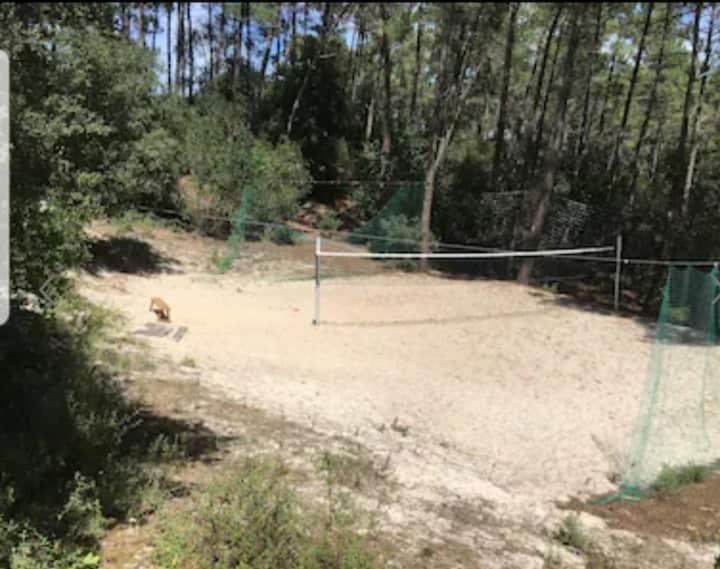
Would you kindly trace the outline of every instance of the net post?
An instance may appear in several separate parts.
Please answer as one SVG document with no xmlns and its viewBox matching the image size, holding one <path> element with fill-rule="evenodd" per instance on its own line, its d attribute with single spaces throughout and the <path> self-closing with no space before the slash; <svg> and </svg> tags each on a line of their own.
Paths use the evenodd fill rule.
<svg viewBox="0 0 720 569">
<path fill-rule="evenodd" d="M 315 250 L 315 295 L 314 312 L 313 325 L 319 325 L 319 313 L 320 291 L 320 264 L 321 242 L 321 237 L 316 235 Z"/>
<path fill-rule="evenodd" d="M 621 277 L 622 255 L 622 234 L 618 234 L 616 244 L 616 265 L 614 289 L 614 310 L 619 311 L 620 293 L 620 281 Z"/>
</svg>

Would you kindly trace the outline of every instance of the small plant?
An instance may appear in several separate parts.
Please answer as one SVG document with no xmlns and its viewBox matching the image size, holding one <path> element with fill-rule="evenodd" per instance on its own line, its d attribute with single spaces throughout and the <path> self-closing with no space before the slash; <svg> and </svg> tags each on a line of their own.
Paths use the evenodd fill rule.
<svg viewBox="0 0 720 569">
<path fill-rule="evenodd" d="M 181 366 L 189 367 L 193 368 L 197 366 L 196 362 L 193 357 L 185 356 L 181 362 Z"/>
<path fill-rule="evenodd" d="M 707 477 L 709 472 L 707 467 L 701 465 L 691 464 L 681 466 L 675 466 L 665 465 L 656 479 L 651 486 L 654 491 L 660 494 L 670 492 L 679 488 L 690 484 L 703 482 Z"/>
<path fill-rule="evenodd" d="M 674 307 L 669 309 L 668 314 L 670 321 L 679 324 L 685 324 L 689 319 L 690 315 L 690 311 L 689 307 L 685 306 L 678 307 Z"/>
<path fill-rule="evenodd" d="M 297 237 L 295 232 L 286 225 L 282 224 L 275 224 L 269 232 L 269 239 L 276 244 L 285 245 L 292 245 L 296 244 Z"/>
<path fill-rule="evenodd" d="M 329 211 L 318 221 L 318 227 L 322 232 L 329 233 L 333 233 L 338 231 L 341 225 L 341 220 L 337 213 L 333 211 Z"/>
<path fill-rule="evenodd" d="M 393 431 L 400 433 L 405 438 L 408 434 L 410 429 L 408 426 L 400 424 L 397 417 L 395 417 L 390 427 Z"/>
<path fill-rule="evenodd" d="M 369 550 L 364 539 L 343 526 L 315 527 L 316 518 L 301 511 L 297 497 L 287 486 L 284 479 L 286 471 L 282 464 L 275 462 L 251 462 L 231 476 L 213 483 L 196 495 L 188 509 L 165 514 L 161 521 L 161 537 L 155 549 L 155 562 L 162 568 L 207 567 L 209 558 L 213 560 L 212 567 L 219 569 L 245 567 L 257 569 L 370 569 L 378 566 L 375 557 Z"/>
<path fill-rule="evenodd" d="M 584 532 L 584 530 L 577 516 L 572 514 L 565 517 L 560 527 L 555 534 L 554 538 L 561 544 L 565 546 L 573 549 L 580 553 L 585 553 L 591 551 L 592 542 Z"/>
</svg>

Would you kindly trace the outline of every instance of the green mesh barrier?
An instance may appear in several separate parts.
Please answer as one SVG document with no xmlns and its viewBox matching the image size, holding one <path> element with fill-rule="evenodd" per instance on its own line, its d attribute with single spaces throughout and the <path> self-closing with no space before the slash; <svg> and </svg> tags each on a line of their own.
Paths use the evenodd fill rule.
<svg viewBox="0 0 720 569">
<path fill-rule="evenodd" d="M 717 341 L 718 307 L 717 298 L 720 291 L 717 280 L 718 272 L 717 267 L 708 273 L 689 268 L 685 269 L 671 268 L 667 278 L 651 351 L 644 392 L 622 483 L 618 493 L 596 500 L 601 503 L 623 498 L 636 499 L 644 495 L 657 478 L 664 466 L 679 467 L 691 464 L 708 465 L 715 463 L 720 455 L 720 372 Z"/>
<path fill-rule="evenodd" d="M 247 226 L 247 215 L 250 204 L 251 191 L 246 191 L 242 193 L 241 203 L 236 213 L 231 233 L 226 242 L 224 252 L 217 264 L 218 271 L 224 273 L 230 268 L 237 257 L 239 253 L 239 247 L 241 243 L 245 241 Z"/>
<path fill-rule="evenodd" d="M 421 215 L 424 195 L 423 185 L 419 183 L 408 183 L 397 188 L 377 214 L 353 232 L 349 238 L 350 243 L 362 243 L 378 237 L 387 237 L 389 243 L 395 237 L 387 233 L 392 232 L 392 220 L 401 220 L 405 223 L 419 223 Z M 408 241 L 405 246 L 413 246 Z"/>
</svg>

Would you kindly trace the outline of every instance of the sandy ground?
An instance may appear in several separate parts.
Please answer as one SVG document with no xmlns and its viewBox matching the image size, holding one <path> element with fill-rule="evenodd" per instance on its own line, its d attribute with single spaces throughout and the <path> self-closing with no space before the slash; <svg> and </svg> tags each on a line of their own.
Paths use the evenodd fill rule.
<svg viewBox="0 0 720 569">
<path fill-rule="evenodd" d="M 313 326 L 313 282 L 276 282 L 233 272 L 220 276 L 186 267 L 184 272 L 148 276 L 107 272 L 85 277 L 82 290 L 89 298 L 123 312 L 129 328 L 140 332 L 154 319 L 147 309 L 151 296 L 162 296 L 172 308 L 171 334 L 148 338 L 154 348 L 177 361 L 191 357 L 202 372 L 202 381 L 223 388 L 227 395 L 319 430 L 354 438 L 387 462 L 410 502 L 458 500 L 485 507 L 495 519 L 534 528 L 553 527 L 559 518 L 554 501 L 611 491 L 630 445 L 644 385 L 651 343 L 648 325 L 638 320 L 596 313 L 572 305 L 547 292 L 504 282 L 446 280 L 430 276 L 397 274 L 338 279 L 322 282 L 320 326 Z M 416 523 L 412 509 L 398 504 L 387 506 L 388 521 L 401 525 Z M 504 550 L 508 545 L 480 532 L 471 541 L 481 550 Z M 504 557 L 497 567 L 540 567 L 538 563 Z M 173 331 L 183 326 L 188 330 L 179 342 L 173 339 Z M 523 547 L 533 550 L 532 539 Z"/>
</svg>

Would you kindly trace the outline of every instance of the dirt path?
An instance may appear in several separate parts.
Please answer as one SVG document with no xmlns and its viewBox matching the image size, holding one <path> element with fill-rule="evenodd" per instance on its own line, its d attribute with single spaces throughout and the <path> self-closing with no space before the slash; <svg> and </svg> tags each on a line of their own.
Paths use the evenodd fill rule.
<svg viewBox="0 0 720 569">
<path fill-rule="evenodd" d="M 360 443 L 376 463 L 385 465 L 402 490 L 388 503 L 381 504 L 385 529 L 452 542 L 477 553 L 477 565 L 470 565 L 466 553 L 460 566 L 511 568 L 544 567 L 552 546 L 551 533 L 565 514 L 555 507 L 555 501 L 612 491 L 629 443 L 643 387 L 649 344 L 647 327 L 639 321 L 599 314 L 569 306 L 553 295 L 513 284 L 483 281 L 450 281 L 428 276 L 395 274 L 323 282 L 320 326 L 312 327 L 313 295 L 312 282 L 272 282 L 271 275 L 309 263 L 295 258 L 290 265 L 274 264 L 270 272 L 251 271 L 214 275 L 201 262 L 208 245 L 198 238 L 192 243 L 167 232 L 144 239 L 173 259 L 174 273 L 124 274 L 105 270 L 83 278 L 83 292 L 91 299 L 119 310 L 127 319 L 127 328 L 141 334 L 152 331 L 148 303 L 151 296 L 161 296 L 171 305 L 173 320 L 164 336 L 147 336 L 153 349 L 177 362 L 193 360 L 203 384 L 222 389 L 228 398 L 304 426 L 327 437 L 340 437 Z M 685 556 L 706 562 L 709 552 L 678 553 L 669 546 L 662 550 L 669 567 L 681 567 Z M 237 265 L 249 268 L 259 253 L 248 250 Z M 568 567 L 576 562 L 571 554 L 563 554 Z"/>
</svg>

